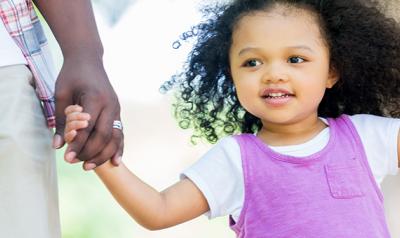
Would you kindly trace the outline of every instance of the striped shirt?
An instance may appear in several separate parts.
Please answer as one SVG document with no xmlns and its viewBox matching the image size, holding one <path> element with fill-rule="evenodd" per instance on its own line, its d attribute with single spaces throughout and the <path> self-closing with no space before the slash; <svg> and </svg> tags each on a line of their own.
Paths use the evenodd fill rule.
<svg viewBox="0 0 400 238">
<path fill-rule="evenodd" d="M 24 56 L 27 61 L 34 78 L 36 94 L 42 103 L 43 108 L 47 122 L 47 126 L 51 128 L 55 126 L 55 104 L 54 93 L 56 76 L 49 50 L 47 41 L 31 0 L 0 0 L 0 17 L 9 33 L 21 50 Z"/>
</svg>

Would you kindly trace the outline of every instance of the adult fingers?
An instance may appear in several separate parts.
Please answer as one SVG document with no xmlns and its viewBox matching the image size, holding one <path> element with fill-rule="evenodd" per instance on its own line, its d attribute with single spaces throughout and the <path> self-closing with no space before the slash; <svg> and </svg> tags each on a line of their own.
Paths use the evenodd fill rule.
<svg viewBox="0 0 400 238">
<path fill-rule="evenodd" d="M 124 149 L 124 135 L 122 132 L 122 137 L 119 148 L 116 154 L 112 157 L 111 162 L 114 166 L 119 166 L 121 164 L 122 160 L 123 153 Z M 117 130 L 119 129 L 115 129 L 113 130 Z"/>
<path fill-rule="evenodd" d="M 86 170 L 91 170 L 109 160 L 113 157 L 119 149 L 123 135 L 121 130 L 118 130 L 114 129 L 112 134 L 112 138 L 110 141 L 99 154 L 97 154 L 94 158 L 84 162 L 83 167 Z"/>
<path fill-rule="evenodd" d="M 64 160 L 69 163 L 72 164 L 77 163 L 82 161 L 78 159 L 77 160 L 75 152 L 70 151 L 70 147 L 69 145 L 66 149 L 64 156 Z"/>
<path fill-rule="evenodd" d="M 112 138 L 113 131 L 112 126 L 113 128 L 113 118 L 115 118 L 117 113 L 119 117 L 119 112 L 117 108 L 108 107 L 102 111 L 97 120 L 94 129 L 90 135 L 83 149 L 78 154 L 78 158 L 86 158 L 85 160 L 90 160 L 95 157 L 99 153 L 107 146 Z M 119 140 L 117 143 L 119 146 Z"/>
</svg>

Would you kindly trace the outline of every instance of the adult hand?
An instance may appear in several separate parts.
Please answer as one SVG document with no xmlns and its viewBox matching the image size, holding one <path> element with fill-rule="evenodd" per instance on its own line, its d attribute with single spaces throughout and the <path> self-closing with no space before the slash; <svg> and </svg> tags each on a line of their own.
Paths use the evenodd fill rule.
<svg viewBox="0 0 400 238">
<path fill-rule="evenodd" d="M 65 59 L 56 83 L 55 93 L 56 103 L 56 133 L 53 143 L 54 147 L 59 148 L 64 144 L 63 135 L 64 135 L 65 119 L 64 109 L 69 105 L 76 104 L 82 105 L 84 111 L 90 114 L 91 118 L 88 127 L 79 131 L 75 139 L 68 147 L 65 153 L 65 160 L 69 162 L 84 161 L 83 166 L 85 170 L 89 170 L 100 165 L 110 159 L 114 165 L 118 165 L 123 152 L 123 135 L 122 130 L 117 129 L 113 129 L 113 120 L 120 120 L 120 107 L 117 96 L 112 87 L 108 79 L 101 60 L 95 60 L 81 56 L 73 59 Z"/>
</svg>

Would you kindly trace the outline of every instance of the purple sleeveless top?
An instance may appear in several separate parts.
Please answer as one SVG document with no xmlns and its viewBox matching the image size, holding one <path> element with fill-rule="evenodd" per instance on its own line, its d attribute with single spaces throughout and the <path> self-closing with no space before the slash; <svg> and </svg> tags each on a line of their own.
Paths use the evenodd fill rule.
<svg viewBox="0 0 400 238">
<path fill-rule="evenodd" d="M 301 158 L 279 154 L 273 151 L 257 137 L 251 134 L 243 134 L 235 137 L 240 147 L 243 166 L 245 193 L 245 198 L 241 214 L 236 224 L 230 219 L 231 227 L 236 233 L 238 237 L 257 238 L 390 238 L 384 214 L 383 197 L 375 181 L 371 171 L 360 139 L 353 125 L 348 116 L 344 115 L 336 119 L 328 119 L 330 130 L 330 138 L 328 144 L 321 151 L 306 157 Z"/>
</svg>

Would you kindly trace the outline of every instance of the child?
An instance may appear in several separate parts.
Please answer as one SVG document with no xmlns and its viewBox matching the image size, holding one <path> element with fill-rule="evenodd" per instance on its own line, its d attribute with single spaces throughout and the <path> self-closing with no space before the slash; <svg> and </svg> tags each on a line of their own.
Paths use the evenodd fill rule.
<svg viewBox="0 0 400 238">
<path fill-rule="evenodd" d="M 305 0 L 237 0 L 227 5 L 206 10 L 211 14 L 210 20 L 197 26 L 187 37 L 194 35 L 198 38 L 179 84 L 181 88 L 175 108 L 181 127 L 195 127 L 195 137 L 204 137 L 211 142 L 220 141 L 196 163 L 184 172 L 180 181 L 162 192 L 157 192 L 134 175 L 123 165 L 115 167 L 108 162 L 95 170 L 116 199 L 137 222 L 149 229 L 160 229 L 176 225 L 206 213 L 210 217 L 230 215 L 230 225 L 239 237 L 308 237 L 385 238 L 390 237 L 384 215 L 383 200 L 379 184 L 387 174 L 396 174 L 400 156 L 399 121 L 400 108 L 400 26 L 393 20 L 385 17 L 373 2 L 366 0 L 309 1 Z M 67 107 L 66 141 L 71 142 L 79 129 L 85 128 L 89 117 L 79 105 Z"/>
</svg>

